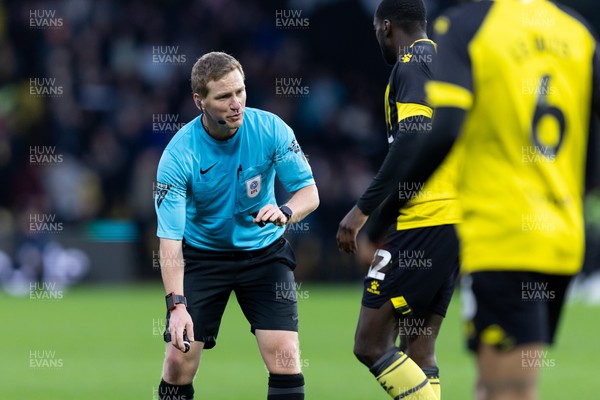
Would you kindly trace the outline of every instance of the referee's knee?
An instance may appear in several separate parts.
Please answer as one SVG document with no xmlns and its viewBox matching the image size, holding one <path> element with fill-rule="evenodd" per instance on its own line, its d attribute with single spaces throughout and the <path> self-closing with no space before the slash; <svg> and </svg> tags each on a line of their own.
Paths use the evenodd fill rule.
<svg viewBox="0 0 600 400">
<path fill-rule="evenodd" d="M 187 384 L 192 382 L 198 369 L 200 354 L 185 354 L 181 352 L 173 347 L 173 349 L 168 349 L 166 353 L 163 369 L 163 379 L 170 384 L 179 385 Z"/>
</svg>

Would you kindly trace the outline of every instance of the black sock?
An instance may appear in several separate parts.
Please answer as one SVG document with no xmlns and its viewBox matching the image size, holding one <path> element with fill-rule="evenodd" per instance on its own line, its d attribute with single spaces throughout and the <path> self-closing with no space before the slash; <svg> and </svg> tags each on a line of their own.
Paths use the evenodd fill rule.
<svg viewBox="0 0 600 400">
<path fill-rule="evenodd" d="M 304 400 L 304 378 L 302 373 L 290 375 L 270 374 L 269 377 L 269 387 L 267 400 Z"/>
<path fill-rule="evenodd" d="M 158 390 L 158 400 L 194 400 L 194 391 L 192 383 L 184 385 L 173 385 L 168 383 L 161 379 L 161 381 Z"/>
</svg>

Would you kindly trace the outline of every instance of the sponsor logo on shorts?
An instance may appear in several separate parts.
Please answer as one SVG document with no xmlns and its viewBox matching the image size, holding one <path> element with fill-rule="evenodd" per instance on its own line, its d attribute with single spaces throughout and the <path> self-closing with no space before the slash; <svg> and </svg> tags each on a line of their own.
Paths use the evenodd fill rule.
<svg viewBox="0 0 600 400">
<path fill-rule="evenodd" d="M 370 286 L 367 290 L 367 292 L 378 295 L 380 295 L 380 293 L 379 289 L 380 283 L 376 280 L 372 280 Z"/>
</svg>

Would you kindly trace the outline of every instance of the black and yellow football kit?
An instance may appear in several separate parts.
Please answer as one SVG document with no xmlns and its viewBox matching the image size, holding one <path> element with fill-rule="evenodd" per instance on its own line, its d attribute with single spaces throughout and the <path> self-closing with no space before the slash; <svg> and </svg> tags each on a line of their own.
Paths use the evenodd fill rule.
<svg viewBox="0 0 600 400">
<path fill-rule="evenodd" d="M 465 152 L 458 184 L 459 196 L 465 219 L 458 228 L 460 240 L 463 272 L 493 270 L 523 270 L 542 273 L 571 275 L 578 272 L 582 264 L 584 249 L 584 228 L 582 210 L 586 153 L 591 108 L 592 74 L 595 40 L 586 27 L 577 19 L 549 1 L 539 0 L 525 1 L 502 0 L 467 4 L 441 17 L 434 23 L 434 31 L 439 39 L 439 64 L 435 80 L 427 84 L 428 99 L 434 107 L 450 107 L 468 110 L 459 141 Z"/>
<path fill-rule="evenodd" d="M 453 293 L 458 272 L 458 240 L 454 225 L 461 219 L 455 192 L 456 155 L 450 157 L 426 183 L 417 185 L 405 182 L 396 184 L 395 173 L 400 151 L 410 151 L 412 147 L 403 145 L 404 139 L 426 134 L 431 128 L 432 107 L 425 100 L 425 84 L 432 76 L 431 68 L 435 55 L 435 43 L 427 38 L 416 41 L 400 55 L 392 70 L 385 92 L 385 113 L 389 151 L 378 173 L 356 206 L 368 216 L 383 203 L 394 205 L 393 213 L 380 214 L 374 217 L 382 228 L 388 226 L 383 242 L 375 253 L 370 269 L 364 280 L 362 306 L 377 309 L 390 301 L 402 326 L 398 331 L 404 346 L 410 336 L 427 335 L 406 326 L 414 326 L 431 312 L 444 317 Z M 370 369 L 392 398 L 421 399 L 440 399 L 441 388 L 438 367 L 422 368 L 399 349 L 393 348 Z M 399 206 L 401 198 L 409 202 L 403 207 Z"/>
<path fill-rule="evenodd" d="M 393 145 L 396 137 L 426 133 L 430 128 L 433 111 L 426 99 L 424 88 L 426 83 L 432 76 L 431 68 L 436 52 L 435 43 L 428 39 L 419 39 L 412 44 L 393 67 L 385 93 L 385 113 L 388 142 L 390 146 L 389 153 L 372 183 L 356 204 L 365 214 L 370 215 L 390 193 L 389 187 L 393 177 L 391 173 L 396 160 L 397 146 Z M 432 177 L 423 185 L 401 182 L 392 194 L 410 201 L 398 210 L 396 229 L 401 230 L 459 223 L 460 213 L 456 197 L 455 182 L 458 157 L 455 151 L 438 169 Z"/>
<path fill-rule="evenodd" d="M 378 308 L 387 301 L 391 301 L 399 316 L 422 315 L 432 311 L 444 317 L 452 295 L 458 270 L 458 242 L 453 224 L 459 222 L 460 216 L 454 185 L 456 158 L 449 158 L 425 185 L 413 185 L 401 183 L 397 190 L 392 189 L 392 196 L 410 199 L 404 207 L 397 209 L 388 223 L 390 227 L 380 248 L 376 251 L 373 262 L 364 282 L 363 307 Z M 403 137 L 424 134 L 431 128 L 432 109 L 425 100 L 425 84 L 431 77 L 431 68 L 436 52 L 434 42 L 428 39 L 421 39 L 416 41 L 400 55 L 392 70 L 385 94 L 385 113 L 389 151 L 378 173 L 357 204 L 365 214 L 371 214 L 390 193 L 390 186 L 394 186 L 393 173 L 399 147 L 394 141 Z"/>
<path fill-rule="evenodd" d="M 435 79 L 426 85 L 428 100 L 437 110 L 430 141 L 444 147 L 450 132 L 461 130 L 457 143 L 464 152 L 457 185 L 464 220 L 458 227 L 463 272 L 468 273 L 464 292 L 471 301 L 467 308 L 469 345 L 475 351 L 481 343 L 508 350 L 519 344 L 541 342 L 552 343 L 569 279 L 581 269 L 584 252 L 584 225 L 582 211 L 592 100 L 599 92 L 599 65 L 595 39 L 578 15 L 546 0 L 498 0 L 466 4 L 455 8 L 435 21 L 434 30 L 439 47 Z M 405 177 L 414 177 L 420 165 L 416 158 L 410 162 L 412 169 Z"/>
</svg>

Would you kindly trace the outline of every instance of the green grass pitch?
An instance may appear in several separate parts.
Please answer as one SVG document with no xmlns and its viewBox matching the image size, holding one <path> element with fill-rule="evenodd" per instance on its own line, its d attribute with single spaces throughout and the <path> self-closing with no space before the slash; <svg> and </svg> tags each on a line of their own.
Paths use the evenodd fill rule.
<svg viewBox="0 0 600 400">
<path fill-rule="evenodd" d="M 66 291 L 60 300 L 12 298 L 0 292 L 0 306 L 4 319 L 0 337 L 0 400 L 51 400 L 78 399 L 95 400 L 156 399 L 156 388 L 159 383 L 164 349 L 161 333 L 164 322 L 164 301 L 162 288 L 159 284 L 121 287 L 80 287 Z M 371 400 L 388 398 L 369 373 L 352 355 L 353 336 L 360 302 L 361 290 L 360 286 L 332 286 L 304 284 L 299 298 L 301 355 L 306 381 L 307 399 L 324 400 Z M 226 400 L 241 398 L 254 400 L 266 398 L 267 375 L 248 325 L 232 296 L 225 314 L 216 348 L 204 353 L 199 373 L 195 381 L 197 399 Z M 558 345 L 546 355 L 548 362 L 542 373 L 541 399 L 596 399 L 600 390 L 600 381 L 592 378 L 600 355 L 597 334 L 600 330 L 599 309 L 577 303 L 568 305 L 559 334 Z M 473 359 L 464 349 L 458 299 L 456 294 L 438 342 L 438 360 L 440 365 L 443 398 L 447 400 L 473 399 L 472 390 L 475 373 Z"/>
</svg>

